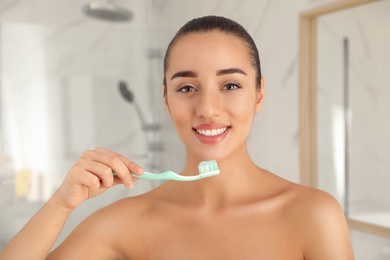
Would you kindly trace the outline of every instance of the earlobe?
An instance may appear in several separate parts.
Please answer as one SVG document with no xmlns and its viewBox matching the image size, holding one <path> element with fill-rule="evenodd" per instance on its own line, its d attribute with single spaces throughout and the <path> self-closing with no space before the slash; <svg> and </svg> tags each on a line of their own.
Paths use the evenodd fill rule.
<svg viewBox="0 0 390 260">
<path fill-rule="evenodd" d="M 260 88 L 257 88 L 256 99 L 256 112 L 259 112 L 261 110 L 263 101 L 264 99 L 264 78 L 261 78 L 260 83 Z"/>
</svg>

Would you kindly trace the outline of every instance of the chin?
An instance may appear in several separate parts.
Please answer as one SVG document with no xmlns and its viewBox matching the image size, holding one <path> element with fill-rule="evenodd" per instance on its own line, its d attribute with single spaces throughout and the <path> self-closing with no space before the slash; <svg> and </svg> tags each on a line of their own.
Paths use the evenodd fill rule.
<svg viewBox="0 0 390 260">
<path fill-rule="evenodd" d="M 225 151 L 220 151 L 212 150 L 214 151 L 203 149 L 205 150 L 199 151 L 195 152 L 197 153 L 193 153 L 190 155 L 199 158 L 200 161 L 204 161 L 213 160 L 220 161 L 228 158 L 229 157 L 229 153 L 227 153 L 225 149 Z"/>
</svg>

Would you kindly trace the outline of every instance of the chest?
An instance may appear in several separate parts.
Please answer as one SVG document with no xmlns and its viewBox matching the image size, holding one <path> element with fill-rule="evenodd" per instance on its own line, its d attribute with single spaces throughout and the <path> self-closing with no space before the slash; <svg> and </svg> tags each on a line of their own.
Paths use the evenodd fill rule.
<svg viewBox="0 0 390 260">
<path fill-rule="evenodd" d="M 294 238 L 294 228 L 290 223 L 283 221 L 283 217 L 267 216 L 252 214 L 236 216 L 200 217 L 191 217 L 183 215 L 178 215 L 174 217 L 160 219 L 152 221 L 148 225 L 143 228 L 142 237 L 143 249 L 143 259 L 215 259 L 302 259 L 302 249 L 298 239 Z"/>
</svg>

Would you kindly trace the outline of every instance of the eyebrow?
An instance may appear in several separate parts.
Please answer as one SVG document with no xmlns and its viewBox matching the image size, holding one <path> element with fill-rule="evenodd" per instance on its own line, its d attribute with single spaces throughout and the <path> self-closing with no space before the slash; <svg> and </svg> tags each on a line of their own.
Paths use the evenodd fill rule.
<svg viewBox="0 0 390 260">
<path fill-rule="evenodd" d="M 216 74 L 217 76 L 221 76 L 223 75 L 239 73 L 240 74 L 247 75 L 247 73 L 242 70 L 238 68 L 230 68 L 226 69 L 218 70 Z M 180 71 L 172 75 L 171 80 L 172 80 L 179 77 L 196 77 L 199 75 L 195 72 L 191 71 Z"/>
<path fill-rule="evenodd" d="M 196 73 L 192 71 L 180 71 L 178 72 L 173 75 L 172 74 L 171 80 L 172 80 L 179 77 L 196 77 L 198 76 L 197 73 Z"/>
<path fill-rule="evenodd" d="M 224 69 L 217 71 L 217 74 L 215 75 L 219 76 L 229 74 L 239 73 L 240 74 L 247 75 L 247 73 L 242 70 L 238 68 L 227 68 L 229 69 Z"/>
</svg>

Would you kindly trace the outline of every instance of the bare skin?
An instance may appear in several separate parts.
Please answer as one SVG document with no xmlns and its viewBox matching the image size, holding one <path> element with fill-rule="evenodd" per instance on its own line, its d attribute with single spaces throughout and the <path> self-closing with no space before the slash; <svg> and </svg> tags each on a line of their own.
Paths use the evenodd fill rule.
<svg viewBox="0 0 390 260">
<path fill-rule="evenodd" d="M 186 175 L 196 174 L 196 167 L 201 160 L 216 159 L 221 172 L 218 176 L 187 183 L 170 181 L 147 193 L 118 201 L 98 211 L 83 221 L 57 249 L 50 253 L 48 259 L 314 259 L 353 259 L 348 230 L 342 210 L 336 201 L 326 193 L 289 182 L 255 165 L 248 154 L 246 143 L 255 114 L 261 110 L 264 98 L 264 81 L 255 83 L 255 71 L 249 58 L 247 46 L 239 38 L 216 31 L 205 33 L 196 33 L 184 36 L 173 47 L 166 76 L 167 80 L 165 104 L 178 133 L 186 147 L 187 157 L 186 165 L 181 174 Z M 4 256 L 21 256 L 23 248 L 29 252 L 29 259 L 43 259 L 48 253 L 69 214 L 84 200 L 96 196 L 114 184 L 123 184 L 130 189 L 136 180 L 130 176 L 130 172 L 142 173 L 143 169 L 132 161 L 113 152 L 99 148 L 93 151 L 86 152 L 70 171 L 64 183 L 47 204 L 17 236 L 3 252 Z M 206 129 L 225 129 L 224 133 L 211 137 L 206 137 L 199 131 Z M 43 234 L 44 238 L 40 241 L 36 241 L 37 234 Z M 28 240 L 35 240 L 28 246 L 24 245 Z M 117 173 L 117 177 L 111 176 L 112 169 Z"/>
<path fill-rule="evenodd" d="M 85 221 L 60 248 L 53 252 L 50 259 L 74 259 L 78 258 L 95 259 L 353 259 L 348 238 L 347 228 L 338 204 L 327 194 L 288 182 L 258 167 L 247 181 L 246 185 L 238 185 L 233 194 L 219 194 L 212 201 L 203 196 L 200 186 L 209 181 L 210 186 L 226 176 L 214 177 L 214 180 L 202 180 L 196 183 L 178 183 L 168 182 L 155 190 L 142 196 L 125 199 L 99 211 Z M 86 244 L 79 241 L 92 241 Z M 236 180 L 231 180 L 233 185 Z"/>
</svg>

